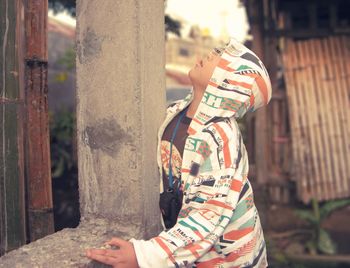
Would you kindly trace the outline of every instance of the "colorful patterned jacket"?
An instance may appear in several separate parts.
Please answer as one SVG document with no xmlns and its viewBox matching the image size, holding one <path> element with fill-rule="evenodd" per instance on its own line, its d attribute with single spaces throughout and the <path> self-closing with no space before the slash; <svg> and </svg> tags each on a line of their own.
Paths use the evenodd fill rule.
<svg viewBox="0 0 350 268">
<path fill-rule="evenodd" d="M 252 188 L 247 176 L 249 168 L 247 152 L 236 119 L 241 118 L 246 112 L 252 112 L 271 101 L 271 86 L 268 74 L 263 64 L 255 54 L 235 39 L 231 39 L 226 47 L 218 65 L 215 69 L 196 113 L 193 118 L 188 130 L 189 135 L 185 143 L 181 174 L 184 193 L 183 204 L 176 225 L 170 229 L 162 232 L 156 237 L 146 241 L 132 239 L 140 268 L 171 267 L 267 267 L 266 246 L 258 212 L 255 206 Z M 164 130 L 173 117 L 190 104 L 193 97 L 192 93 L 183 100 L 178 102 L 167 110 L 167 116 L 159 132 L 159 144 Z M 158 161 L 160 172 L 162 172 L 162 164 L 158 154 Z M 161 179 L 161 191 L 162 193 L 163 188 Z"/>
</svg>

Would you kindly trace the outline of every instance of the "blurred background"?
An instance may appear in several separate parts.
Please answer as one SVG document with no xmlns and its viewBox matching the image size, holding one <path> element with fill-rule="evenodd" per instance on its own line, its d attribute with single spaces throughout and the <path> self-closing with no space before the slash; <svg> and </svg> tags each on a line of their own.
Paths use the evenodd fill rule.
<svg viewBox="0 0 350 268">
<path fill-rule="evenodd" d="M 233 0 L 168 0 L 164 2 L 165 12 L 164 24 L 165 30 L 166 50 L 166 100 L 168 104 L 184 97 L 192 90 L 187 73 L 197 60 L 217 46 L 225 44 L 230 37 L 234 37 L 255 52 L 266 65 L 272 82 L 273 94 L 269 105 L 239 121 L 248 153 L 250 165 L 249 178 L 253 185 L 256 203 L 261 217 L 267 242 L 270 267 L 350 267 L 350 205 L 350 134 L 349 110 L 350 76 L 350 0 Z M 75 0 L 49 0 L 48 29 L 48 73 L 51 161 L 55 231 L 77 226 L 80 220 L 75 125 L 76 81 L 75 62 Z"/>
</svg>

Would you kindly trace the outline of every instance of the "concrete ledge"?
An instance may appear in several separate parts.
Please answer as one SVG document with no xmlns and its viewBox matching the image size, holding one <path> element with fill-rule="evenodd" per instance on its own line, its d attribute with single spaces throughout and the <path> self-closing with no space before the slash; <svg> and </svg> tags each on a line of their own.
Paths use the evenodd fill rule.
<svg viewBox="0 0 350 268">
<path fill-rule="evenodd" d="M 68 228 L 38 240 L 6 254 L 0 258 L 0 267 L 14 267 L 18 268 L 25 267 L 53 267 L 57 268 L 62 267 L 111 267 L 94 262 L 91 262 L 85 255 L 85 249 L 93 247 L 100 247 L 105 242 L 114 236 L 120 237 L 126 239 L 133 237 L 138 237 L 141 233 L 138 227 L 133 228 L 129 222 L 127 226 L 122 226 L 104 219 L 85 220 L 76 228 Z"/>
</svg>

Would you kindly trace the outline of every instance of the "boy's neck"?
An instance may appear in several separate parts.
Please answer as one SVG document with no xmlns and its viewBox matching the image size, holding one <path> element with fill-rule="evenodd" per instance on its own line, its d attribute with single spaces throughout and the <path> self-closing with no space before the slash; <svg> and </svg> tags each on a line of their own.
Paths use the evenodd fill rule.
<svg viewBox="0 0 350 268">
<path fill-rule="evenodd" d="M 200 88 L 193 86 L 194 97 L 188 108 L 186 115 L 187 117 L 192 118 L 193 118 L 195 114 L 200 103 L 204 93 L 204 89 L 200 89 Z"/>
</svg>

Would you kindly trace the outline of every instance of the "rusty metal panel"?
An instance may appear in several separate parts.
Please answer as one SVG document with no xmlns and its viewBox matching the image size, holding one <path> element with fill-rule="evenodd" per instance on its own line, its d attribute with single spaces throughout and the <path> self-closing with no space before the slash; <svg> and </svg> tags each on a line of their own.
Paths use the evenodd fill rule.
<svg viewBox="0 0 350 268">
<path fill-rule="evenodd" d="M 48 1 L 46 0 L 36 1 L 38 0 L 27 0 L 27 5 L 25 14 L 26 28 L 26 58 L 29 59 L 35 58 L 47 61 L 48 57 L 47 42 L 47 34 L 48 12 Z"/>
<path fill-rule="evenodd" d="M 350 37 L 346 36 L 333 37 L 303 41 L 293 41 L 289 40 L 283 53 L 283 62 L 285 69 L 285 76 L 287 88 L 289 111 L 291 122 L 293 163 L 293 177 L 296 182 L 298 195 L 303 202 L 307 203 L 312 198 L 317 198 L 319 201 L 350 197 L 350 116 L 349 112 L 350 102 L 349 98 L 350 88 L 350 53 L 349 49 Z"/>
<path fill-rule="evenodd" d="M 49 143 L 48 104 L 47 67 L 47 18 L 48 6 L 47 1 L 42 1 L 28 0 L 25 16 L 26 26 L 26 60 L 25 73 L 26 77 L 25 90 L 26 118 L 26 173 L 27 179 L 29 232 L 30 240 L 33 241 L 54 232 L 53 215 L 52 187 L 51 180 L 51 169 Z"/>
<path fill-rule="evenodd" d="M 24 187 L 23 132 L 22 116 L 23 112 L 23 69 L 20 63 L 23 58 L 23 38 L 22 34 L 23 24 L 21 15 L 23 11 L 23 5 L 21 0 L 15 1 L 0 1 L 0 44 L 1 48 L 0 59 L 0 256 L 8 251 L 16 248 L 26 243 L 25 222 Z"/>
</svg>

